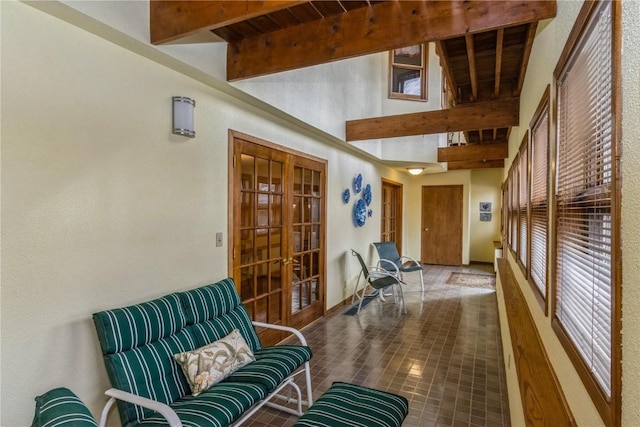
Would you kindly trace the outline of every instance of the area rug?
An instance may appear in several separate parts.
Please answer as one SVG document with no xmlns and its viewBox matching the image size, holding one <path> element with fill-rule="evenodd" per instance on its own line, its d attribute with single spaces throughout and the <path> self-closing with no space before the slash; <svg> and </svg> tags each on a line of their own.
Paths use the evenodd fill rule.
<svg viewBox="0 0 640 427">
<path fill-rule="evenodd" d="M 465 273 L 451 272 L 445 281 L 445 284 L 451 285 L 495 290 L 495 275 L 481 274 Z"/>
<path fill-rule="evenodd" d="M 371 302 L 377 298 L 377 293 L 376 295 L 370 296 L 365 296 L 365 298 L 362 303 L 361 311 L 365 309 L 366 306 Z M 343 311 L 343 315 L 347 315 L 352 316 L 357 314 L 358 308 L 358 303 L 356 303 L 356 304 L 348 309 L 344 312 Z"/>
</svg>

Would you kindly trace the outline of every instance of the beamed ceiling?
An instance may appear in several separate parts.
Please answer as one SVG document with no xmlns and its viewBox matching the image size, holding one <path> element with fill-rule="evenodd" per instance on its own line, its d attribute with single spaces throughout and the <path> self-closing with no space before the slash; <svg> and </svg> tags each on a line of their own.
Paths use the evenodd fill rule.
<svg viewBox="0 0 640 427">
<path fill-rule="evenodd" d="M 449 107 L 442 110 L 363 119 L 346 122 L 346 140 L 350 141 L 463 131 L 469 144 L 465 147 L 439 148 L 439 161 L 449 161 L 449 169 L 501 167 L 507 155 L 505 147 L 512 126 L 519 125 L 518 104 L 530 53 L 538 22 L 556 16 L 556 1 L 510 0 L 380 1 L 376 0 L 268 1 L 180 1 L 150 0 L 150 35 L 152 44 L 161 44 L 183 39 L 205 32 L 210 32 L 227 42 L 227 80 L 233 81 L 305 67 L 427 42 L 435 42 L 449 93 Z"/>
</svg>

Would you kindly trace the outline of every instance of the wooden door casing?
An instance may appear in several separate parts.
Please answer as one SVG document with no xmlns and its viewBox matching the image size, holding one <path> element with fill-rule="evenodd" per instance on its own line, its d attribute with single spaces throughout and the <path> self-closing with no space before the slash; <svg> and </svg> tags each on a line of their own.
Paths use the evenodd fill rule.
<svg viewBox="0 0 640 427">
<path fill-rule="evenodd" d="M 421 246 L 421 262 L 427 264 L 452 265 L 462 265 L 463 185 L 447 185 L 445 186 L 422 186 L 422 204 L 421 215 L 422 219 Z"/>
</svg>

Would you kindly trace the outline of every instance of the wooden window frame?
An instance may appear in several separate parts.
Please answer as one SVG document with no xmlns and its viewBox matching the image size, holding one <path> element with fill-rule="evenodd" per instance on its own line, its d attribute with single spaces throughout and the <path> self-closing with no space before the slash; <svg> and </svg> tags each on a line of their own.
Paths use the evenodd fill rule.
<svg viewBox="0 0 640 427">
<path fill-rule="evenodd" d="M 529 232 L 530 217 L 529 214 L 529 197 L 530 193 L 529 180 L 529 149 L 528 144 L 530 132 L 526 131 L 520 146 L 518 153 L 518 160 L 515 166 L 517 168 L 518 182 L 517 186 L 518 195 L 516 199 L 517 203 L 517 228 L 518 244 L 516 254 L 517 263 L 526 280 L 528 276 Z M 523 242 L 523 235 L 525 239 Z"/>
<path fill-rule="evenodd" d="M 561 285 L 557 280 L 558 234 L 557 199 L 556 195 L 558 170 L 554 171 L 554 234 L 553 256 L 554 261 L 553 281 L 554 291 L 552 295 L 552 327 L 572 362 L 601 417 L 606 425 L 616 427 L 621 425 L 621 392 L 622 384 L 621 361 L 622 346 L 621 327 L 621 277 L 622 255 L 620 246 L 621 212 L 621 175 L 620 171 L 621 105 L 621 1 L 607 1 L 611 6 L 611 175 L 610 205 L 611 227 L 611 260 L 610 273 L 611 299 L 610 303 L 611 315 L 610 340 L 611 344 L 610 383 L 610 398 L 606 395 L 590 371 L 590 369 L 580 355 L 579 351 L 556 317 L 558 292 Z M 556 144 L 560 147 L 559 104 L 560 95 L 558 89 L 560 79 L 574 52 L 579 46 L 593 15 L 605 1 L 600 0 L 585 2 L 576 20 L 554 72 L 554 81 L 556 89 L 556 98 L 553 118 L 556 130 Z"/>
<path fill-rule="evenodd" d="M 549 273 L 550 241 L 548 235 L 550 230 L 549 223 L 549 208 L 551 199 L 549 193 L 551 186 L 549 185 L 550 167 L 551 118 L 550 91 L 550 84 L 546 89 L 530 122 L 529 173 L 529 208 L 530 212 L 529 229 L 529 246 L 528 261 L 529 271 L 528 282 L 545 315 L 548 316 Z M 534 271 L 534 248 L 537 244 L 534 240 L 534 211 L 544 211 L 544 223 L 546 227 L 544 249 L 544 284 L 537 283 Z M 536 188 L 534 174 L 538 166 L 535 160 L 537 150 L 541 148 L 536 145 L 536 137 L 538 129 L 546 130 L 545 161 L 543 174 L 546 179 L 546 197 L 543 201 L 534 200 L 534 195 Z M 547 124 L 545 129 L 540 126 L 545 119 Z"/>
<path fill-rule="evenodd" d="M 420 44 L 422 53 L 422 65 L 420 66 L 398 63 L 394 62 L 394 53 L 396 49 L 389 51 L 389 75 L 388 88 L 389 92 L 388 97 L 391 99 L 398 99 L 418 101 L 426 102 L 428 99 L 427 87 L 428 75 L 429 46 L 428 42 L 423 44 Z M 393 89 L 394 85 L 393 84 L 394 68 L 408 70 L 419 70 L 421 73 L 421 80 L 420 84 L 421 92 L 420 96 L 394 92 Z"/>
</svg>

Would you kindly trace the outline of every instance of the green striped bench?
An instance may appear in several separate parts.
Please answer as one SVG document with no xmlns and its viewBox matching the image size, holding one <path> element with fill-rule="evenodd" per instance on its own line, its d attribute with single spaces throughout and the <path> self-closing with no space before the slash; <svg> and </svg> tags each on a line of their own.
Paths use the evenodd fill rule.
<svg viewBox="0 0 640 427">
<path fill-rule="evenodd" d="M 296 423 L 294 427 L 397 427 L 401 426 L 408 413 L 408 402 L 406 398 L 391 393 L 342 382 L 335 382 Z"/>
<path fill-rule="evenodd" d="M 243 422 L 264 404 L 297 415 L 302 415 L 302 405 L 311 406 L 312 398 L 309 364 L 312 354 L 302 334 L 295 329 L 251 321 L 248 311 L 242 303 L 231 277 L 219 282 L 188 291 L 173 293 L 158 299 L 126 307 L 102 311 L 93 315 L 107 373 L 113 388 L 104 392 L 111 397 L 102 413 L 101 426 L 105 421 L 110 408 L 116 403 L 123 426 L 193 426 L 222 427 Z M 197 349 L 227 336 L 237 328 L 256 359 L 237 370 L 220 382 L 200 394 L 193 396 L 188 381 L 172 355 Z M 254 327 L 278 329 L 296 335 L 302 345 L 284 345 L 263 347 Z M 307 400 L 303 400 L 300 389 L 294 380 L 298 373 L 306 377 Z M 271 401 L 276 396 L 297 404 L 296 410 Z M 286 386 L 293 389 L 295 398 L 281 392 Z"/>
</svg>

